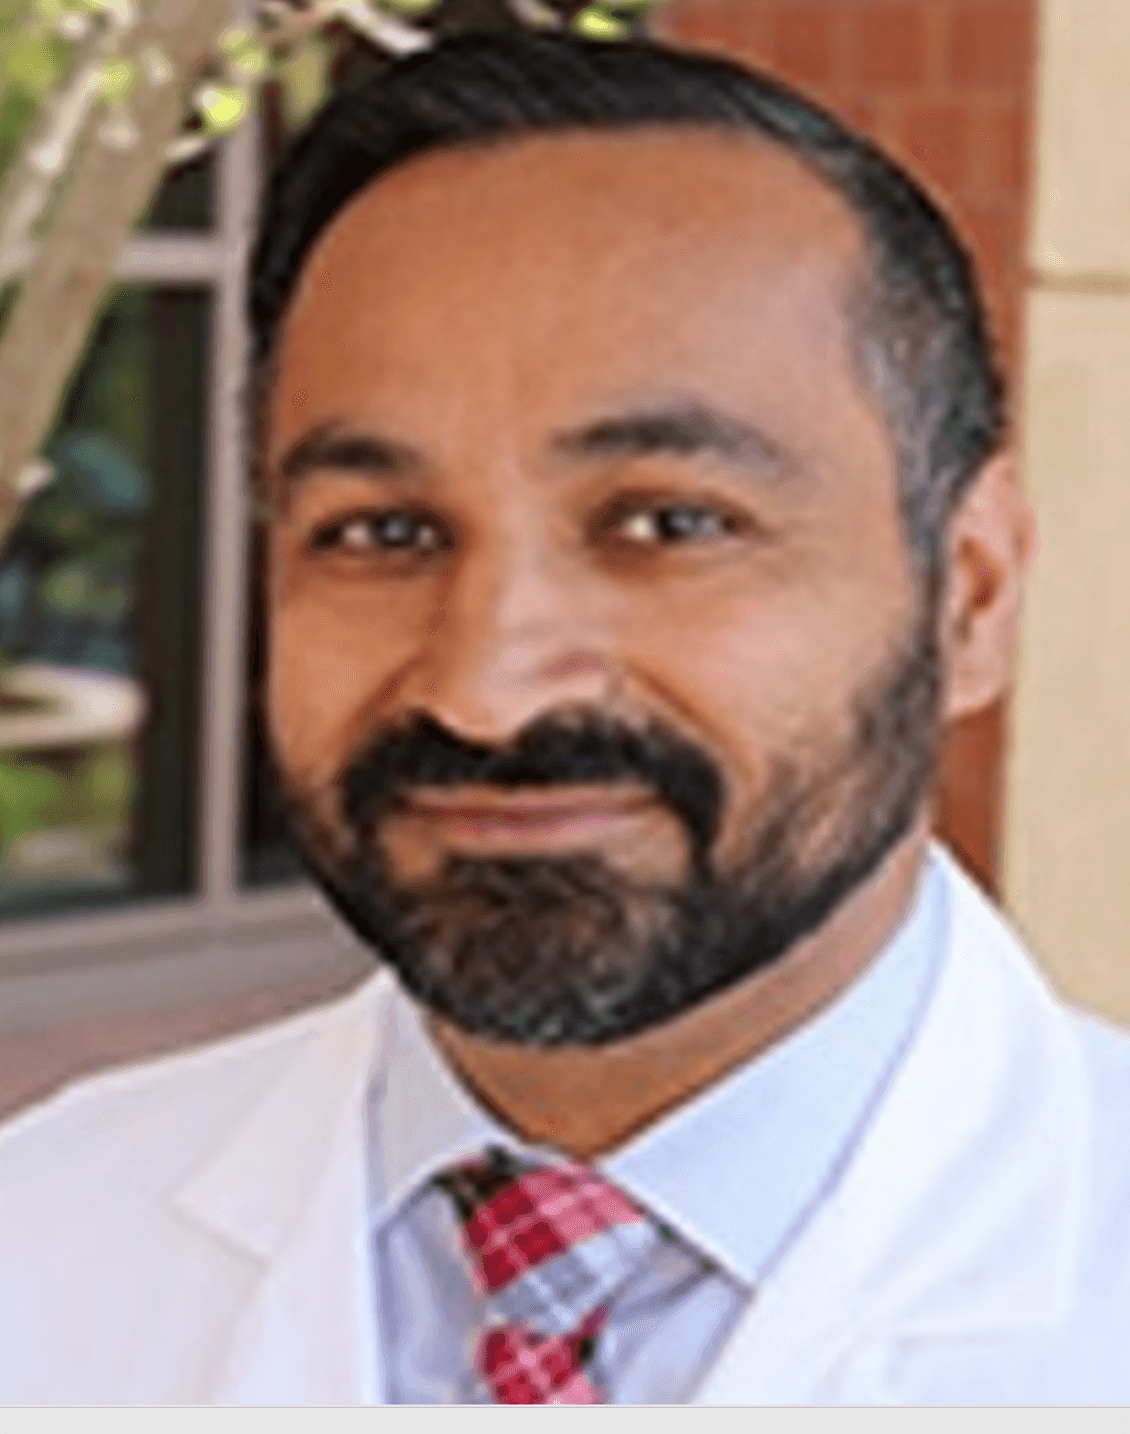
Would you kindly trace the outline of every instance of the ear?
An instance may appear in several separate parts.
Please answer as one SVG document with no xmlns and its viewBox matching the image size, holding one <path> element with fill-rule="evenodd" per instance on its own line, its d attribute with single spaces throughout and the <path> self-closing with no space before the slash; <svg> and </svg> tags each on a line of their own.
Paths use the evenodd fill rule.
<svg viewBox="0 0 1130 1434">
<path fill-rule="evenodd" d="M 941 638 L 946 661 L 947 683 L 945 718 L 950 722 L 989 706 L 1010 689 L 1018 642 L 1023 578 L 1038 546 L 1034 512 L 1021 490 L 1012 457 L 1000 454 L 983 467 L 951 518 L 947 535 L 947 567 Z"/>
</svg>

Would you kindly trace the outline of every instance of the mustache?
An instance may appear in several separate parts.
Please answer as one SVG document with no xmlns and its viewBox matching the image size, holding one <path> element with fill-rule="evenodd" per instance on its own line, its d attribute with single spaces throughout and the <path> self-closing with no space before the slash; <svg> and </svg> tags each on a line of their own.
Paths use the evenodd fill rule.
<svg viewBox="0 0 1130 1434">
<path fill-rule="evenodd" d="M 413 788 L 471 785 L 514 787 L 629 782 L 641 784 L 678 815 L 689 831 L 696 860 L 704 861 L 717 835 L 724 799 L 724 783 L 716 762 L 685 739 L 654 722 L 641 731 L 598 713 L 567 719 L 551 716 L 540 719 L 507 744 L 497 748 L 466 742 L 424 714 L 372 740 L 346 767 L 341 781 L 345 817 L 356 831 L 372 826 Z"/>
</svg>

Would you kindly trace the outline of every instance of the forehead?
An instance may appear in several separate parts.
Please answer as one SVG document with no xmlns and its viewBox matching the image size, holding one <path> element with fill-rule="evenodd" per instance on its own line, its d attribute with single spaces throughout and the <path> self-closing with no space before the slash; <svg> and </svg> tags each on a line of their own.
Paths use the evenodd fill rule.
<svg viewBox="0 0 1130 1434">
<path fill-rule="evenodd" d="M 379 270 L 410 255 L 454 276 L 468 259 L 492 251 L 511 265 L 518 258 L 536 262 L 567 249 L 572 268 L 595 278 L 609 263 L 693 261 L 696 254 L 717 258 L 725 249 L 740 251 L 749 280 L 790 260 L 838 271 L 845 282 L 858 263 L 861 247 L 857 222 L 838 195 L 781 147 L 744 132 L 688 125 L 611 130 L 568 130 L 451 147 L 419 155 L 366 185 L 330 222 L 305 258 L 290 308 L 291 319 L 313 287 L 320 300 L 335 286 L 340 303 L 347 304 L 350 292 L 379 283 Z"/>
<path fill-rule="evenodd" d="M 460 212 L 484 231 L 514 204 L 562 219 L 567 212 L 571 226 L 600 228 L 602 220 L 632 212 L 641 219 L 678 220 L 680 233 L 721 223 L 743 226 L 748 236 L 838 230 L 842 238 L 855 231 L 855 222 L 840 195 L 784 147 L 749 130 L 687 123 L 643 124 L 618 128 L 582 127 L 505 135 L 425 150 L 364 185 L 332 220 L 312 251 L 330 251 L 390 206 L 427 217 L 442 196 L 442 208 Z"/>
<path fill-rule="evenodd" d="M 658 125 L 629 130 L 569 131 L 428 152 L 370 183 L 331 221 L 306 258 L 280 332 L 272 427 L 292 430 L 299 418 L 315 422 L 317 407 L 365 408 L 378 390 L 407 414 L 422 385 L 450 399 L 535 412 L 542 400 L 569 404 L 686 387 L 688 378 L 713 391 L 739 368 L 763 384 L 763 402 L 835 369 L 845 394 L 851 385 L 845 340 L 845 306 L 863 256 L 858 223 L 839 196 L 780 147 L 736 131 Z"/>
</svg>

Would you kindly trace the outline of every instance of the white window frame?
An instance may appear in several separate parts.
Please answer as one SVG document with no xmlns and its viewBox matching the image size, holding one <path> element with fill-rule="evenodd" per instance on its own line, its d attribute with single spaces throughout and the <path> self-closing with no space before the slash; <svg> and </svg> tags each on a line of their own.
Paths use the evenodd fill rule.
<svg viewBox="0 0 1130 1434">
<path fill-rule="evenodd" d="M 250 344 L 245 312 L 245 279 L 259 189 L 259 122 L 250 122 L 219 150 L 215 224 L 207 234 L 142 234 L 127 242 L 117 266 L 118 281 L 209 287 L 212 299 L 208 425 L 204 489 L 199 770 L 197 774 L 197 890 L 186 895 L 98 912 L 29 918 L 0 925 L 0 1032 L 111 1016 L 162 1017 L 243 1002 L 256 995 L 255 1014 L 267 1015 L 298 986 L 311 997 L 346 986 L 373 963 L 335 920 L 311 882 L 263 891 L 240 889 L 238 867 L 245 780 L 247 584 L 251 507 L 241 445 L 242 405 Z"/>
</svg>

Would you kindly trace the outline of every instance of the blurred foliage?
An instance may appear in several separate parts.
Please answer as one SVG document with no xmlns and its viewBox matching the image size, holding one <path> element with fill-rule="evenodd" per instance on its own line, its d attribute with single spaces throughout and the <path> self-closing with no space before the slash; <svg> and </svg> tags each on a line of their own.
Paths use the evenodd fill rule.
<svg viewBox="0 0 1130 1434">
<path fill-rule="evenodd" d="M 0 180 L 41 105 L 67 73 L 74 44 L 51 29 L 33 4 L 26 0 L 0 0 Z"/>
<path fill-rule="evenodd" d="M 45 29 L 37 34 L 14 34 L 7 37 L 3 54 L 3 76 L 6 86 L 19 91 L 37 103 L 41 103 L 52 91 L 66 73 L 73 46 L 62 36 Z"/>
<path fill-rule="evenodd" d="M 67 827 L 105 828 L 119 826 L 132 807 L 136 779 L 132 759 L 122 746 L 110 746 L 94 751 L 70 771 L 63 771 L 55 764 L 20 755 L 0 754 L 0 818 L 5 847 L 26 833 L 48 828 Z"/>
<path fill-rule="evenodd" d="M 308 120 L 325 101 L 330 87 L 330 67 L 334 57 L 334 45 L 330 38 L 319 33 L 294 51 L 279 67 L 277 76 L 280 83 L 285 120 L 289 128 L 298 128 Z"/>
<path fill-rule="evenodd" d="M 16 153 L 27 129 L 38 110 L 37 102 L 21 88 L 5 87 L 0 103 L 0 179 L 4 174 L 9 164 Z"/>
<path fill-rule="evenodd" d="M 3 825 L 3 838 L 6 845 L 27 831 L 56 823 L 65 805 L 63 794 L 66 784 L 63 776 L 46 765 L 23 757 L 6 755 L 0 759 L 0 819 Z"/>
<path fill-rule="evenodd" d="M 303 0 L 290 6 L 291 15 L 309 17 L 324 9 L 325 21 L 279 43 L 284 7 L 276 4 L 269 18 L 265 9 L 251 24 L 234 24 L 217 38 L 215 60 L 204 83 L 194 92 L 188 127 L 219 136 L 233 131 L 259 104 L 259 86 L 270 81 L 280 86 L 288 124 L 293 128 L 305 122 L 332 92 L 331 71 L 342 32 L 349 29 L 349 15 L 325 0 Z M 109 7 L 111 0 L 0 0 L 0 180 L 41 106 L 60 91 L 91 15 Z M 539 15 L 541 24 L 560 24 L 590 38 L 612 41 L 638 33 L 663 0 L 608 0 L 594 4 L 579 0 L 369 0 L 368 8 L 440 35 L 463 29 L 520 25 L 522 13 Z M 124 105 L 139 82 L 138 65 L 127 57 L 103 60 L 100 98 L 104 104 Z"/>
</svg>

